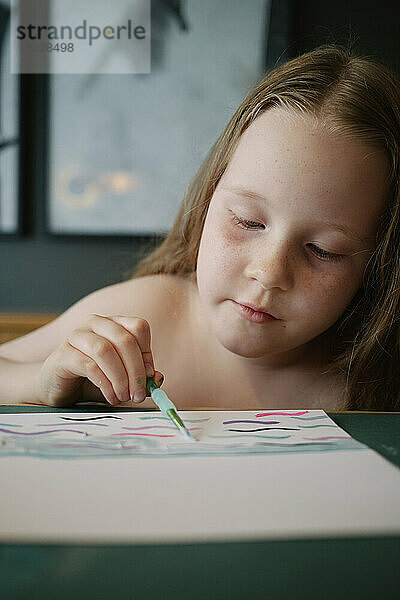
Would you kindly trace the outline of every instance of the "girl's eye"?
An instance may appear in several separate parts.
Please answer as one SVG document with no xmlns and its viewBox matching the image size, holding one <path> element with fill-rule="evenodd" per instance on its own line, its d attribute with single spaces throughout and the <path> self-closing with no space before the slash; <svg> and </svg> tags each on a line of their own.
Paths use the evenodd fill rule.
<svg viewBox="0 0 400 600">
<path fill-rule="evenodd" d="M 318 258 L 329 261 L 336 262 L 341 261 L 344 257 L 344 256 L 340 254 L 335 254 L 324 250 L 313 244 L 308 244 L 314 250 L 312 250 L 314 255 L 315 254 Z"/>
<path fill-rule="evenodd" d="M 263 227 L 263 224 L 258 222 L 251 221 L 243 219 L 240 218 L 235 215 L 232 216 L 234 222 L 240 227 L 244 229 L 255 229 L 259 226 Z"/>
<path fill-rule="evenodd" d="M 337 262 L 343 259 L 344 255 L 332 253 L 324 250 L 313 244 L 308 244 L 312 249 L 313 254 L 324 261 L 328 261 Z M 258 228 L 259 226 L 263 227 L 265 226 L 261 223 L 240 218 L 236 215 L 232 214 L 233 221 L 241 228 L 249 230 Z"/>
</svg>

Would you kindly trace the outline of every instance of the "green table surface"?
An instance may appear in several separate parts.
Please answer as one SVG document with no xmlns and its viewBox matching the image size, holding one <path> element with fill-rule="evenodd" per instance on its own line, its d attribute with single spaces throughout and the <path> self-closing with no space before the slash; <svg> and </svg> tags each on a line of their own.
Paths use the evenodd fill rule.
<svg viewBox="0 0 400 600">
<path fill-rule="evenodd" d="M 38 545 L 0 544 L 0 600 L 35 599 L 103 599 L 115 596 L 116 600 L 153 598 L 197 600 L 220 599 L 316 599 L 320 600 L 341 599 L 400 599 L 400 536 L 386 536 L 371 538 L 314 539 L 254 542 L 153 545 Z M 334 421 L 356 439 L 368 445 L 394 464 L 400 467 L 400 413 L 327 413 Z M 0 413 L 27 412 L 81 412 L 82 409 L 53 409 L 48 407 L 0 406 Z M 116 411 L 125 409 L 85 407 L 85 411 L 95 412 Z"/>
</svg>

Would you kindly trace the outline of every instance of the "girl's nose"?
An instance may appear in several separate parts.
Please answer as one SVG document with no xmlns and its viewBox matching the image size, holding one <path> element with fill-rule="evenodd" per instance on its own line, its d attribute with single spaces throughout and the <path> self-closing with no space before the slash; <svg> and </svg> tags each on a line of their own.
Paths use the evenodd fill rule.
<svg viewBox="0 0 400 600">
<path fill-rule="evenodd" d="M 279 244 L 268 244 L 264 252 L 260 253 L 252 259 L 248 266 L 247 271 L 248 276 L 257 280 L 264 289 L 269 289 L 277 287 L 285 291 L 289 289 L 292 285 L 293 276 L 290 261 L 288 248 L 286 244 L 281 243 Z"/>
</svg>

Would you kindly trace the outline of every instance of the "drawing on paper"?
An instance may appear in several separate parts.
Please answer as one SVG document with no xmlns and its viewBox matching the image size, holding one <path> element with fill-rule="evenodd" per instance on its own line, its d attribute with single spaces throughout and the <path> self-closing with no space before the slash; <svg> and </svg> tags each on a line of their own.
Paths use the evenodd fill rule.
<svg viewBox="0 0 400 600">
<path fill-rule="evenodd" d="M 85 458 L 127 456 L 151 457 L 209 455 L 272 454 L 300 452 L 312 452 L 366 449 L 366 447 L 337 426 L 322 410 L 310 410 L 298 411 L 290 410 L 272 411 L 180 411 L 181 417 L 198 443 L 188 443 L 166 417 L 159 413 L 121 412 L 115 415 L 46 413 L 12 414 L 4 415 L 0 427 L 0 457 L 20 455 L 47 458 Z"/>
</svg>

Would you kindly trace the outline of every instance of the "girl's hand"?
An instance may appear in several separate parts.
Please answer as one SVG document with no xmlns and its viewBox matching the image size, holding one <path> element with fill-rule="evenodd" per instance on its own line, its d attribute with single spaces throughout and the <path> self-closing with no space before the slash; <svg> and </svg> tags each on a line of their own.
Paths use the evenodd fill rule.
<svg viewBox="0 0 400 600">
<path fill-rule="evenodd" d="M 113 405 L 128 401 L 141 402 L 149 395 L 145 387 L 146 376 L 153 376 L 158 386 L 163 380 L 163 375 L 154 369 L 154 363 L 150 345 L 151 337 L 149 322 L 142 318 L 123 316 L 103 316 L 91 314 L 79 328 L 73 330 L 66 340 L 45 360 L 36 382 L 36 392 L 41 402 L 53 406 L 67 406 L 82 400 L 82 387 L 86 378 L 98 387 L 109 403 Z"/>
</svg>

